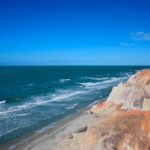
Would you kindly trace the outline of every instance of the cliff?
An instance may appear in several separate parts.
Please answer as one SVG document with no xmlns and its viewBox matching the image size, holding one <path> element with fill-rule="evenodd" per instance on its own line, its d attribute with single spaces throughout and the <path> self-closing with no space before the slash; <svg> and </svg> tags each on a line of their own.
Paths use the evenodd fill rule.
<svg viewBox="0 0 150 150">
<path fill-rule="evenodd" d="M 106 101 L 93 106 L 87 113 L 95 119 L 90 124 L 83 120 L 82 127 L 80 127 L 75 131 L 71 131 L 69 135 L 65 136 L 57 145 L 53 150 L 149 150 L 150 148 L 150 70 L 146 70 L 137 73 L 133 76 L 125 83 L 121 83 L 117 86 L 113 88 L 111 93 Z"/>
</svg>

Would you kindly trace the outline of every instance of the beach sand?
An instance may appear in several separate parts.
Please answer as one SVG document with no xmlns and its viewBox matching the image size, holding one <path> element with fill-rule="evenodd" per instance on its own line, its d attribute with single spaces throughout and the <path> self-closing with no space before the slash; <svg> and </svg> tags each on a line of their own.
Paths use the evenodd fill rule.
<svg viewBox="0 0 150 150">
<path fill-rule="evenodd" d="M 3 145 L 1 145 L 0 150 L 41 150 L 50 150 L 54 148 L 57 144 L 65 138 L 71 136 L 71 133 L 76 132 L 81 132 L 80 130 L 84 129 L 85 128 L 91 124 L 97 121 L 99 118 L 93 114 L 90 113 L 90 109 L 84 109 L 86 110 L 82 110 L 74 114 L 59 121 L 58 122 L 55 127 L 52 128 L 45 131 L 40 134 L 30 133 L 26 135 L 23 137 L 16 139 L 15 140 L 10 142 Z M 109 111 L 107 114 L 109 115 Z M 103 117 L 105 117 L 104 115 Z M 40 129 L 39 130 L 40 132 Z"/>
</svg>

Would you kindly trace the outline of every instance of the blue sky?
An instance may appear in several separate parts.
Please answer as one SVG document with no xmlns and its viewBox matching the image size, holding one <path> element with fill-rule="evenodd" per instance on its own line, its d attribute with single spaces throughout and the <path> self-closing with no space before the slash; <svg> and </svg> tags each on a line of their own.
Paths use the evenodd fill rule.
<svg viewBox="0 0 150 150">
<path fill-rule="evenodd" d="M 150 65 L 150 0 L 0 0 L 0 65 Z"/>
</svg>

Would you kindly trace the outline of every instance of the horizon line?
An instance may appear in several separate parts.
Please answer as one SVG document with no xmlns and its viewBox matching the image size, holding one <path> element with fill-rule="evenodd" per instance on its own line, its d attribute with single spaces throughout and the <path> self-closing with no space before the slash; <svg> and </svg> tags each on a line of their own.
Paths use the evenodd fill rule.
<svg viewBox="0 0 150 150">
<path fill-rule="evenodd" d="M 83 67 L 86 66 L 84 67 L 88 66 L 86 67 L 91 66 L 91 67 L 94 66 L 93 67 L 95 66 L 104 67 L 102 66 L 106 67 L 108 66 L 109 67 L 113 66 L 111 67 L 116 66 L 121 67 L 125 66 L 129 66 L 133 67 L 131 66 L 135 67 L 133 66 L 137 67 L 135 66 L 140 67 L 150 67 L 150 65 L 4 65 L 0 65 L 0 67 L 58 67 L 56 66 L 61 67 L 65 67 L 69 66 L 67 67 L 71 66 L 69 67 L 83 66 Z"/>
</svg>

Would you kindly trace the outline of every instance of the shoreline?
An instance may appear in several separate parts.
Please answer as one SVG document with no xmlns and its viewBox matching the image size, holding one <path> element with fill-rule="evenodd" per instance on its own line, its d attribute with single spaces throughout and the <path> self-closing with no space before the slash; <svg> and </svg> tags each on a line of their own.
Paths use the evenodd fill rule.
<svg viewBox="0 0 150 150">
<path fill-rule="evenodd" d="M 35 140 L 39 139 L 46 136 L 46 135 L 53 134 L 53 132 L 54 132 L 60 128 L 60 126 L 63 126 L 72 120 L 81 115 L 81 114 L 78 113 L 82 113 L 80 111 L 78 112 L 71 114 L 73 115 L 67 116 L 64 118 L 56 122 L 56 125 L 54 127 L 50 127 L 51 125 L 46 126 L 36 130 L 32 132 L 32 131 L 24 135 L 13 140 L 7 141 L 9 142 L 2 143 L 0 147 L 4 150 L 18 150 L 26 145 L 30 144 Z M 45 129 L 45 131 L 41 131 L 45 128 L 49 128 L 50 129 Z M 27 140 L 24 139 L 28 138 L 27 139 Z M 37 133 L 40 132 L 42 133 Z"/>
<path fill-rule="evenodd" d="M 150 85 L 150 70 L 143 70 L 145 71 L 138 72 L 130 78 L 127 82 L 119 84 L 113 88 L 110 94 L 104 102 L 104 99 L 100 100 L 84 108 L 69 116 L 67 116 L 63 119 L 57 122 L 56 126 L 52 129 L 44 130 L 45 131 L 39 134 L 33 134 L 36 136 L 30 136 L 31 138 L 22 143 L 14 145 L 15 147 L 8 145 L 6 149 L 13 150 L 79 150 L 89 150 L 93 149 L 110 150 L 118 149 L 125 150 L 129 147 L 134 150 L 137 146 L 139 150 L 144 146 L 143 150 L 148 149 L 150 144 L 150 139 L 149 135 L 150 131 L 150 97 L 149 93 Z M 5 150 L 5 147 L 0 147 L 4 150 Z M 129 141 L 135 141 L 133 142 L 127 142 Z"/>
<path fill-rule="evenodd" d="M 54 134 L 58 134 L 59 131 L 60 133 L 62 129 L 67 127 L 68 124 L 72 124 L 72 122 L 77 122 L 75 121 L 79 119 L 77 118 L 81 118 L 87 115 L 90 110 L 90 108 L 94 105 L 98 103 L 104 102 L 107 99 L 101 99 L 103 100 L 96 101 L 96 103 L 91 104 L 88 106 L 68 116 L 67 116 L 64 118 L 53 123 L 55 124 L 52 128 L 51 126 L 52 124 L 46 126 L 36 130 L 32 132 L 32 131 L 20 137 L 18 137 L 15 139 L 11 140 L 7 142 L 5 142 L 0 145 L 0 150 L 2 147 L 2 150 L 22 150 L 26 149 L 27 146 L 32 145 L 36 142 L 40 141 L 46 138 L 48 138 L 54 135 Z M 42 131 L 43 130 L 45 131 Z"/>
</svg>

